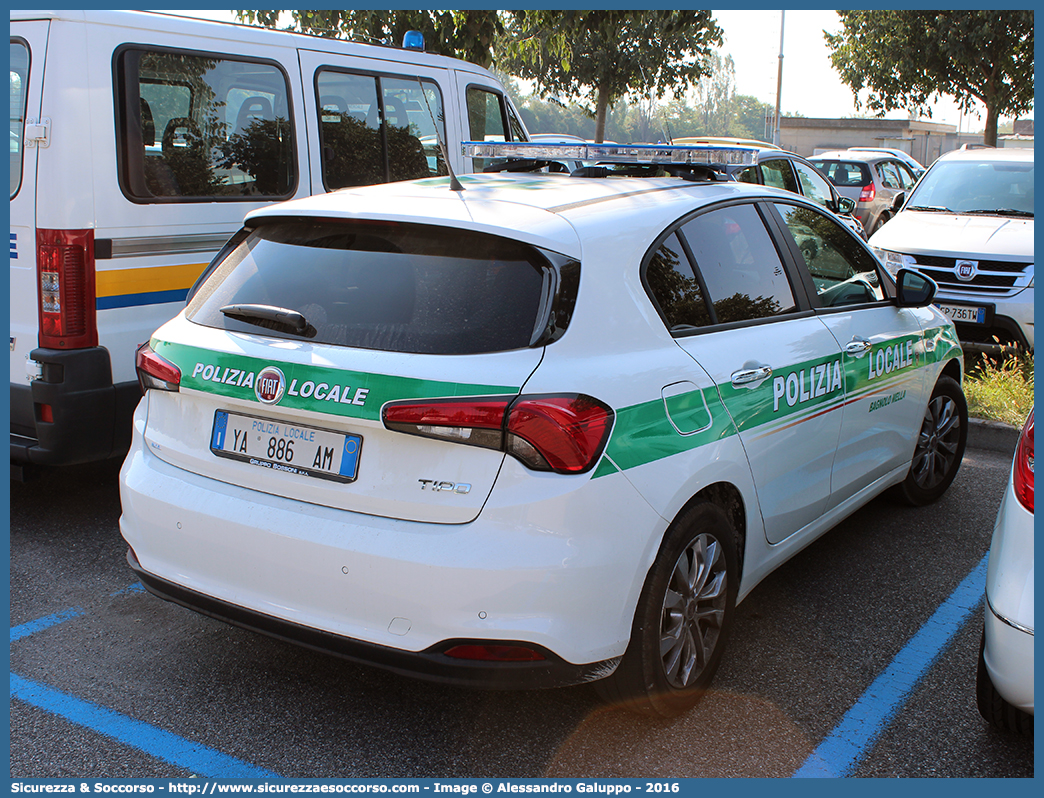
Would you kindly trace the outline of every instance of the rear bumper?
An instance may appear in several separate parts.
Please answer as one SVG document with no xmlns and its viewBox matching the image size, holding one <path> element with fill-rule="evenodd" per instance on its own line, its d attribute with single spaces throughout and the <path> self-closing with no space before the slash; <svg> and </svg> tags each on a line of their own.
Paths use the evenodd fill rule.
<svg viewBox="0 0 1044 798">
<path fill-rule="evenodd" d="M 454 640 L 445 641 L 419 652 L 411 652 L 341 636 L 250 610 L 182 587 L 145 571 L 137 561 L 133 549 L 128 549 L 128 562 L 147 590 L 158 597 L 227 623 L 317 651 L 342 657 L 357 663 L 379 667 L 405 676 L 460 686 L 491 689 L 526 689 L 563 687 L 589 682 L 603 677 L 614 671 L 619 659 L 582 665 L 568 663 L 542 647 L 518 641 L 494 641 L 505 645 L 520 644 L 539 650 L 546 659 L 536 662 L 507 662 L 492 664 L 458 659 L 447 656 L 444 652 L 457 644 L 474 641 Z"/>
<path fill-rule="evenodd" d="M 45 349 L 32 350 L 31 359 L 41 364 L 42 376 L 25 385 L 12 383 L 10 390 L 11 412 L 10 442 L 12 463 L 27 465 L 70 465 L 106 459 L 126 452 L 130 443 L 132 413 L 142 394 L 136 382 L 113 385 L 109 351 L 102 347 L 68 351 Z M 44 421 L 43 409 L 49 407 L 51 420 Z"/>
<path fill-rule="evenodd" d="M 133 551 L 142 580 L 155 593 L 210 615 L 311 647 L 416 676 L 463 684 L 503 687 L 560 686 L 609 675 L 628 645 L 637 598 L 645 577 L 650 537 L 659 540 L 665 525 L 622 475 L 537 478 L 543 493 L 533 491 L 533 476 L 514 460 L 504 464 L 495 490 L 475 522 L 452 524 L 397 520 L 297 501 L 191 473 L 166 463 L 144 442 L 141 433 L 150 406 L 146 398 L 135 417 L 135 438 L 121 473 L 121 533 Z M 544 663 L 471 663 L 447 657 L 441 652 L 461 641 L 499 645 L 507 641 L 546 652 Z"/>
</svg>

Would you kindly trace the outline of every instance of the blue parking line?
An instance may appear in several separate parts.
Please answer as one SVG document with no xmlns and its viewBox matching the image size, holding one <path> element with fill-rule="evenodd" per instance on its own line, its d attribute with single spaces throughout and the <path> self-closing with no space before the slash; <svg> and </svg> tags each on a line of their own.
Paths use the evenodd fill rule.
<svg viewBox="0 0 1044 798">
<path fill-rule="evenodd" d="M 829 735 L 808 758 L 800 769 L 793 774 L 793 778 L 829 778 L 850 776 L 884 731 L 920 681 L 983 600 L 988 559 L 986 555 L 892 661 L 888 667 L 870 686 Z"/>
<path fill-rule="evenodd" d="M 192 742 L 156 727 L 55 689 L 10 673 L 11 697 L 63 718 L 71 722 L 198 775 L 213 778 L 283 778 L 278 774 L 252 765 L 203 745 Z M 73 608 L 10 628 L 11 643 L 61 623 L 85 615 L 81 608 Z M 113 594 L 115 596 L 144 591 L 139 582 Z"/>
<path fill-rule="evenodd" d="M 83 615 L 83 611 L 78 608 L 72 608 L 67 610 L 44 617 L 10 629 L 10 643 L 14 642 L 42 630 L 46 629 L 70 619 Z"/>
<path fill-rule="evenodd" d="M 202 776 L 213 778 L 281 778 L 278 774 L 252 765 L 203 745 L 192 742 L 153 726 L 41 684 L 30 681 L 12 673 L 10 679 L 12 697 L 61 717 L 76 724 L 116 740 L 159 759 Z"/>
</svg>

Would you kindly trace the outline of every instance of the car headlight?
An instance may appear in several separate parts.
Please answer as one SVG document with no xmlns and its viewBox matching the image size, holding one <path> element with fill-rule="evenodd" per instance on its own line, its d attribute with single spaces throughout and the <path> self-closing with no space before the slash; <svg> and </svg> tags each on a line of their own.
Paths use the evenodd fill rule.
<svg viewBox="0 0 1044 798">
<path fill-rule="evenodd" d="M 896 276 L 900 268 L 916 268 L 916 260 L 911 256 L 874 247 L 871 249 L 891 275 Z"/>
</svg>

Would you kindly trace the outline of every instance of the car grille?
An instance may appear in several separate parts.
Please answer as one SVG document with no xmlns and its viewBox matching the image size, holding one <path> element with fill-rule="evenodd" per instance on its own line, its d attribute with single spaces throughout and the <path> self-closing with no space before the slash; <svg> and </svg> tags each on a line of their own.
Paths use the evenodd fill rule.
<svg viewBox="0 0 1044 798">
<path fill-rule="evenodd" d="M 970 281 L 959 280 L 956 273 L 956 258 L 921 255 L 915 255 L 916 268 L 933 279 L 943 291 L 1003 297 L 1014 295 L 1029 285 L 1032 275 L 1032 264 L 1006 261 L 978 260 L 974 278 Z"/>
</svg>

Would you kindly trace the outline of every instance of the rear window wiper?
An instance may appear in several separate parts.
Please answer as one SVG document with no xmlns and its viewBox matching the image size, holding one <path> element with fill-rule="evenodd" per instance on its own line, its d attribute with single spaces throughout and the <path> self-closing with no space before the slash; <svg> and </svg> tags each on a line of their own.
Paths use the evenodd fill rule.
<svg viewBox="0 0 1044 798">
<path fill-rule="evenodd" d="M 274 306 L 258 304 L 239 304 L 220 307 L 221 313 L 228 317 L 267 329 L 295 334 L 310 338 L 317 334 L 316 328 L 310 324 L 301 313 L 295 310 Z"/>
<path fill-rule="evenodd" d="M 1033 218 L 1034 214 L 1033 212 L 1010 208 L 1000 208 L 996 209 L 979 209 L 963 211 L 961 213 L 971 214 L 994 215 L 1008 216 L 1027 217 Z"/>
</svg>

